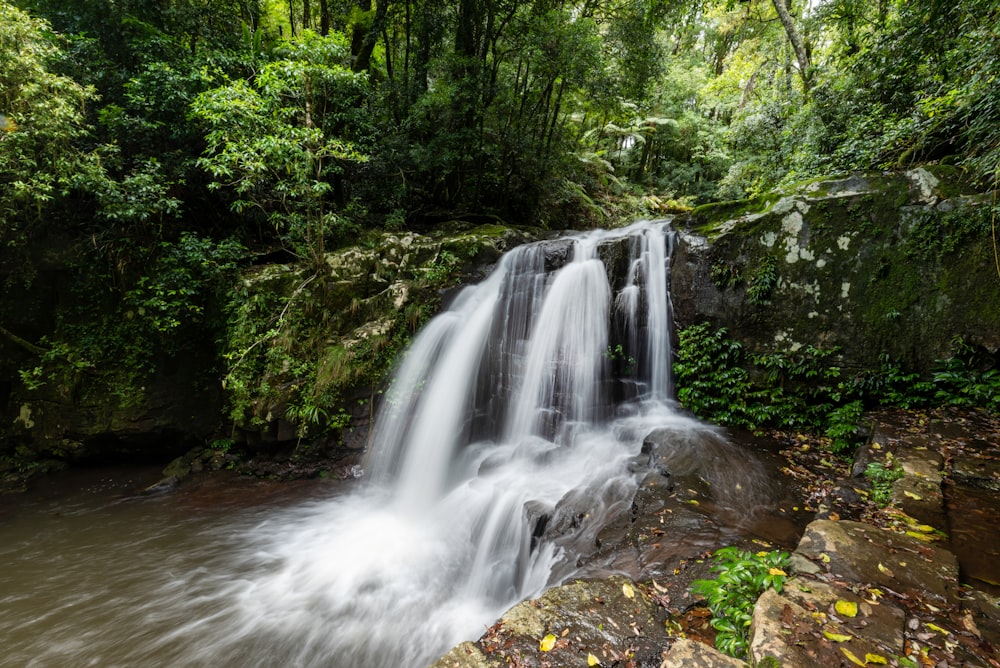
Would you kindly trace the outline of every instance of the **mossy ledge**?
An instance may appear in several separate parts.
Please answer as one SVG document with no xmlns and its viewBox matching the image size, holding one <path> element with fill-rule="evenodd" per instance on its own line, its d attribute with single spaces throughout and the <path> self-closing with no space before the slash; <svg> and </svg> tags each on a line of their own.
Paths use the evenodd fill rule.
<svg viewBox="0 0 1000 668">
<path fill-rule="evenodd" d="M 839 365 L 857 369 L 876 368 L 885 355 L 913 371 L 927 374 L 936 359 L 947 358 L 957 338 L 994 356 L 1000 348 L 1000 277 L 994 259 L 992 224 L 996 216 L 993 193 L 973 193 L 954 171 L 921 168 L 899 173 L 857 174 L 825 180 L 812 180 L 752 200 L 704 206 L 675 221 L 681 237 L 671 276 L 676 320 L 680 327 L 704 322 L 725 329 L 752 352 L 793 352 L 807 346 L 838 349 Z"/>
</svg>

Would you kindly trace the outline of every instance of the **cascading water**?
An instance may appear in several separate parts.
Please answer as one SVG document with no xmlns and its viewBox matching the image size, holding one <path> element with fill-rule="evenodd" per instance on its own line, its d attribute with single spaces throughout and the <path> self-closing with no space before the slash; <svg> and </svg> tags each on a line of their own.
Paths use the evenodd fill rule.
<svg viewBox="0 0 1000 668">
<path fill-rule="evenodd" d="M 508 606 L 575 575 L 578 551 L 588 549 L 603 522 L 628 505 L 637 483 L 629 465 L 638 456 L 644 436 L 655 428 L 698 429 L 703 427 L 673 410 L 670 400 L 670 305 L 667 285 L 671 232 L 662 220 L 523 246 L 507 253 L 486 281 L 467 288 L 417 336 L 397 372 L 375 422 L 374 442 L 366 468 L 371 479 L 362 492 L 286 511 L 237 539 L 251 544 L 229 568 L 182 579 L 170 586 L 191 596 L 191 612 L 160 645 L 186 641 L 176 660 L 197 665 L 332 665 L 364 668 L 426 665 L 458 641 L 478 637 Z"/>
</svg>

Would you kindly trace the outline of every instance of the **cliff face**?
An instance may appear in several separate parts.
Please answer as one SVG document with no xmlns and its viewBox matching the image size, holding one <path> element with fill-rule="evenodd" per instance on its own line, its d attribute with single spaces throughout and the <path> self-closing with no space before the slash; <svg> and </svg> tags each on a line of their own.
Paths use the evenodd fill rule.
<svg viewBox="0 0 1000 668">
<path fill-rule="evenodd" d="M 956 337 L 993 355 L 1000 347 L 1000 275 L 994 253 L 992 196 L 964 192 L 948 172 L 917 169 L 903 174 L 859 175 L 837 180 L 815 181 L 755 200 L 704 206 L 674 223 L 681 233 L 671 278 L 676 321 L 680 327 L 707 321 L 715 327 L 723 327 L 752 352 L 794 351 L 806 346 L 839 348 L 840 362 L 848 368 L 876 368 L 885 355 L 913 371 L 927 372 L 935 360 L 947 357 Z"/>
</svg>

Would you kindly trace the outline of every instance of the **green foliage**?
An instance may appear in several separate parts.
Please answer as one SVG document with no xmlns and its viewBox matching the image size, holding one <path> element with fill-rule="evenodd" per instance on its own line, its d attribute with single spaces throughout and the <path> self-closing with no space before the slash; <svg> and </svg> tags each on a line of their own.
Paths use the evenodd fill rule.
<svg viewBox="0 0 1000 668">
<path fill-rule="evenodd" d="M 764 305 L 769 303 L 771 295 L 777 284 L 777 259 L 771 255 L 766 255 L 751 276 L 746 290 L 747 301 L 754 305 Z"/>
<path fill-rule="evenodd" d="M 235 198 L 230 206 L 236 213 L 262 213 L 292 250 L 318 268 L 322 267 L 327 237 L 343 241 L 354 229 L 343 213 L 346 203 L 338 193 L 344 171 L 368 160 L 353 141 L 343 138 L 341 131 L 353 129 L 355 110 L 365 93 L 366 75 L 352 73 L 344 64 L 348 56 L 342 35 L 322 37 L 307 32 L 298 40 L 288 44 L 282 59 L 267 63 L 250 81 L 240 79 L 198 95 L 191 105 L 191 114 L 207 127 L 205 156 L 199 162 L 212 176 L 211 188 L 229 190 Z"/>
<path fill-rule="evenodd" d="M 748 648 L 749 634 L 754 604 L 760 595 L 769 588 L 781 593 L 787 576 L 788 553 L 776 551 L 753 553 L 733 547 L 725 547 L 714 552 L 711 570 L 718 575 L 713 579 L 694 580 L 691 587 L 692 592 L 704 597 L 712 614 L 711 625 L 716 631 L 715 645 L 723 653 L 739 658 L 745 658 Z"/>
<path fill-rule="evenodd" d="M 977 360 L 976 350 L 959 338 L 953 341 L 954 355 L 948 359 L 938 361 L 937 366 L 933 373 L 934 400 L 947 405 L 984 407 L 993 410 L 1000 409 L 1000 370 L 994 366 L 992 361 Z"/>
<path fill-rule="evenodd" d="M 893 463 L 890 456 L 888 465 L 878 462 L 871 462 L 867 465 L 864 474 L 871 484 L 870 501 L 883 508 L 890 503 L 893 483 L 903 477 L 904 473 L 901 466 Z"/>
<path fill-rule="evenodd" d="M 53 36 L 46 22 L 32 17 L 3 0 L 0 4 L 0 80 L 0 110 L 14 125 L 0 133 L 0 247 L 25 245 L 30 236 L 49 223 L 52 211 L 69 199 L 74 190 L 103 180 L 99 162 L 83 143 L 87 135 L 85 108 L 97 98 L 96 91 L 54 71 L 52 64 L 61 54 L 59 43 Z"/>
<path fill-rule="evenodd" d="M 72 303 L 59 312 L 56 331 L 40 343 L 46 351 L 33 366 L 19 371 L 22 382 L 28 390 L 37 389 L 48 383 L 58 383 L 65 388 L 75 388 L 85 377 L 88 391 L 111 394 L 119 398 L 122 405 L 132 405 L 139 401 L 150 376 L 173 357 L 189 350 L 194 340 L 209 353 L 222 328 L 217 308 L 223 293 L 234 278 L 246 251 L 241 244 L 231 240 L 216 242 L 190 234 L 183 234 L 177 242 L 162 242 L 158 247 L 138 249 L 139 257 L 131 259 L 142 267 L 141 272 L 120 274 L 115 280 L 132 284 L 109 293 L 107 286 L 112 280 L 106 273 L 106 267 L 98 262 L 75 267 L 76 281 Z M 206 375 L 214 370 L 205 368 Z"/>
<path fill-rule="evenodd" d="M 831 439 L 830 451 L 837 453 L 850 453 L 858 446 L 858 426 L 861 421 L 864 406 L 863 402 L 859 399 L 840 406 L 830 411 L 827 417 L 827 426 L 824 434 Z"/>
<path fill-rule="evenodd" d="M 845 453 L 856 448 L 858 427 L 865 407 L 892 406 L 911 408 L 930 404 L 984 407 L 991 410 L 1000 409 L 1000 371 L 991 357 L 956 338 L 954 356 L 939 362 L 930 380 L 921 380 L 917 374 L 907 373 L 887 356 L 883 356 L 879 368 L 849 376 L 835 362 L 836 351 L 805 347 L 798 351 L 749 355 L 738 342 L 728 339 L 725 329 L 712 330 L 708 322 L 680 329 L 675 370 L 678 400 L 700 417 L 718 424 L 756 429 L 767 426 L 785 429 L 807 429 L 830 437 L 832 452 Z"/>
</svg>

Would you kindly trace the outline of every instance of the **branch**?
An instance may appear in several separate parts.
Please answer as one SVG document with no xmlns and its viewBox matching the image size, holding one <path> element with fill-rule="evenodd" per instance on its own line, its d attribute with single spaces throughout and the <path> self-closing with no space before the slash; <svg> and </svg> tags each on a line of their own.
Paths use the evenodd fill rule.
<svg viewBox="0 0 1000 668">
<path fill-rule="evenodd" d="M 49 352 L 49 351 L 34 344 L 14 334 L 0 325 L 0 334 L 2 334 L 14 343 L 34 354 L 41 356 Z"/>
</svg>

